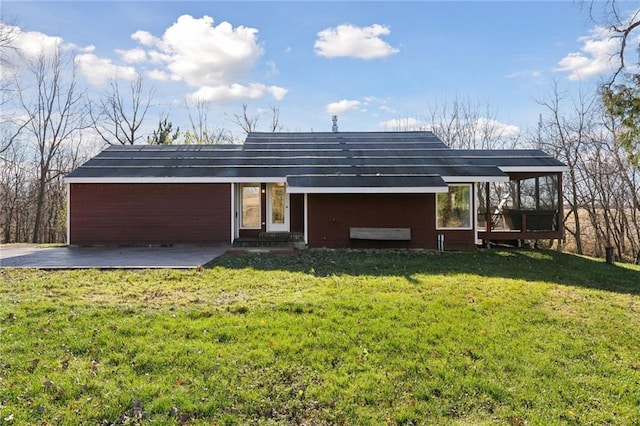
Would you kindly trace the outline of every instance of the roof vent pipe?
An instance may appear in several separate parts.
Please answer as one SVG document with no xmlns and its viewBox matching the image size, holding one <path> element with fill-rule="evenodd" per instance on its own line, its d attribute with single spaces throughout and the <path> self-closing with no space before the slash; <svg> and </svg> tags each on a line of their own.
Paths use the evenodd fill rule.
<svg viewBox="0 0 640 426">
<path fill-rule="evenodd" d="M 335 134 L 336 133 L 338 132 L 338 128 L 337 121 L 338 120 L 337 115 L 333 115 L 332 118 L 333 123 L 332 130 Z"/>
</svg>

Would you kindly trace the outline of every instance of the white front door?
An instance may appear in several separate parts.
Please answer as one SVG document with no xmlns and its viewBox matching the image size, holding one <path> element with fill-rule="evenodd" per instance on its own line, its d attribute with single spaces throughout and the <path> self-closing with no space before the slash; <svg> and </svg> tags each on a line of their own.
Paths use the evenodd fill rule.
<svg viewBox="0 0 640 426">
<path fill-rule="evenodd" d="M 267 185 L 267 232 L 289 232 L 289 195 L 286 191 L 285 183 L 273 183 Z"/>
</svg>

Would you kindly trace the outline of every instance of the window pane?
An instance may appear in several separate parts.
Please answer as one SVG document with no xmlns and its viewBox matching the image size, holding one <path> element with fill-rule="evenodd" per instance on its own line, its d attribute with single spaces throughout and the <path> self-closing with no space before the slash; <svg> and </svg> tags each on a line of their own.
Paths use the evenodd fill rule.
<svg viewBox="0 0 640 426">
<path fill-rule="evenodd" d="M 440 228 L 471 228 L 471 195 L 470 186 L 466 185 L 457 185 L 449 187 L 448 193 L 437 193 L 438 215 L 437 226 Z"/>
<path fill-rule="evenodd" d="M 529 179 L 524 179 L 520 181 L 520 208 L 523 210 L 531 210 L 536 209 L 536 178 L 531 178 Z"/>
<path fill-rule="evenodd" d="M 557 176 L 544 176 L 539 179 L 540 191 L 540 207 L 543 209 L 556 209 L 558 205 L 557 199 L 558 187 L 558 183 Z"/>
<path fill-rule="evenodd" d="M 486 194 L 488 183 L 478 183 L 477 186 L 477 194 L 476 194 L 478 202 L 477 218 L 478 230 L 486 230 L 486 219 L 487 205 Z"/>
<path fill-rule="evenodd" d="M 271 224 L 285 224 L 285 200 L 286 194 L 284 184 L 276 184 L 271 187 Z"/>
<path fill-rule="evenodd" d="M 246 185 L 242 185 L 241 198 L 241 210 L 242 214 L 241 221 L 241 227 L 250 228 L 260 228 L 260 184 L 248 184 Z"/>
</svg>

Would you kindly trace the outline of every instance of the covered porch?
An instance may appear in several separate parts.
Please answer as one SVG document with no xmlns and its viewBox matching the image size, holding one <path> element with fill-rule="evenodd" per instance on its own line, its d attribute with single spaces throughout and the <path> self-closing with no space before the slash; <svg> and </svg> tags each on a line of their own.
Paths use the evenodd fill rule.
<svg viewBox="0 0 640 426">
<path fill-rule="evenodd" d="M 562 172 L 509 172 L 509 182 L 486 182 L 477 184 L 477 235 L 482 244 L 495 243 L 519 244 L 525 240 L 543 240 L 562 239 L 563 233 Z"/>
<path fill-rule="evenodd" d="M 305 200 L 303 194 L 288 194 L 286 182 L 278 181 L 269 182 L 251 182 L 232 184 L 233 200 L 232 205 L 234 221 L 232 242 L 235 246 L 248 247 L 253 246 L 302 248 L 306 245 L 305 232 Z"/>
</svg>

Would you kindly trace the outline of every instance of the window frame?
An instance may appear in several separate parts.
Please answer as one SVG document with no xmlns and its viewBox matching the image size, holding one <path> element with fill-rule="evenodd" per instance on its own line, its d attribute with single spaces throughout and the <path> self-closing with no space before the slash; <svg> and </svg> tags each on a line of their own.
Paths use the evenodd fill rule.
<svg viewBox="0 0 640 426">
<path fill-rule="evenodd" d="M 473 189 L 474 185 L 470 183 L 457 183 L 455 184 L 449 184 L 447 188 L 460 187 L 467 187 L 469 196 L 468 203 L 468 220 L 469 226 L 459 227 L 443 227 L 439 226 L 440 221 L 439 212 L 439 202 L 440 194 L 445 194 L 450 197 L 450 192 L 444 193 L 436 193 L 435 210 L 436 230 L 452 230 L 469 231 L 474 229 L 474 220 L 473 216 L 474 208 L 474 198 Z"/>
<path fill-rule="evenodd" d="M 240 183 L 239 186 L 239 218 L 239 229 L 261 229 L 262 225 L 262 185 L 259 183 Z M 256 226 L 244 226 L 244 188 L 252 187 L 257 188 L 258 200 L 258 220 Z"/>
</svg>

